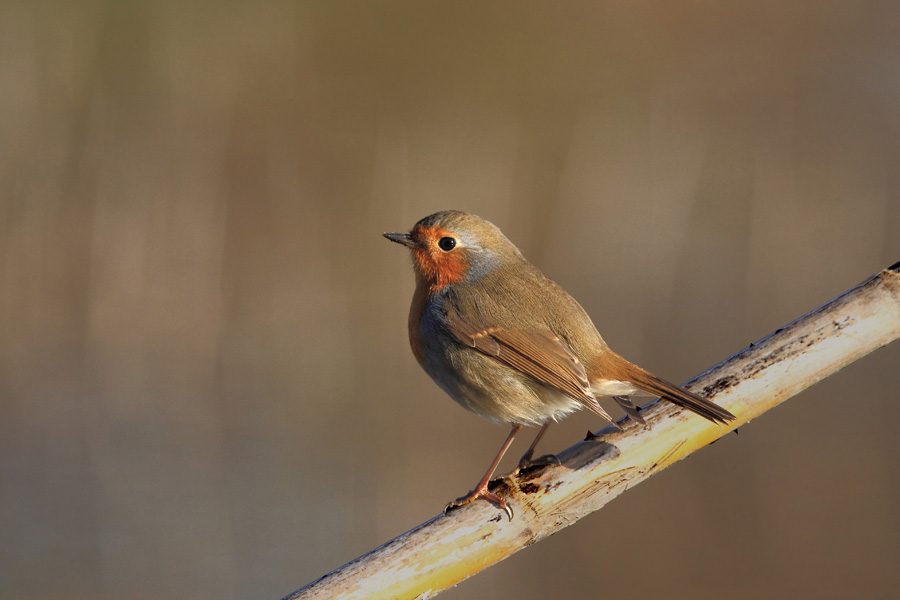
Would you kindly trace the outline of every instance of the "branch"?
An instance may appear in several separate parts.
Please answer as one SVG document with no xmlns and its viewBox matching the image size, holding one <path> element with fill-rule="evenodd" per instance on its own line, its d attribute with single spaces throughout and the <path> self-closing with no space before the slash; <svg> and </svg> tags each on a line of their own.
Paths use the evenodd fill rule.
<svg viewBox="0 0 900 600">
<path fill-rule="evenodd" d="M 437 516 L 287 596 L 284 600 L 429 597 L 592 513 L 629 488 L 756 417 L 854 361 L 900 337 L 900 262 L 823 306 L 780 329 L 689 381 L 685 387 L 715 400 L 738 417 L 728 427 L 712 424 L 668 403 L 654 402 L 645 410 L 646 426 L 623 419 L 624 432 L 608 427 L 593 439 L 576 444 L 558 455 L 561 465 L 544 465 L 492 481 L 491 489 L 508 499 L 515 512 L 515 519 L 508 522 L 503 512 L 486 502 L 476 502 Z"/>
</svg>

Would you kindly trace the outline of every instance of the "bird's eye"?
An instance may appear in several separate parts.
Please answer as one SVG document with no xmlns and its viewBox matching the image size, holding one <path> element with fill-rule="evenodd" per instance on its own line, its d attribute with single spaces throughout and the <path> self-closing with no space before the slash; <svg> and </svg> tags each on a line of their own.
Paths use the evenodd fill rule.
<svg viewBox="0 0 900 600">
<path fill-rule="evenodd" d="M 438 247 L 444 251 L 449 251 L 453 249 L 456 245 L 456 240 L 451 237 L 442 237 L 438 242 Z"/>
</svg>

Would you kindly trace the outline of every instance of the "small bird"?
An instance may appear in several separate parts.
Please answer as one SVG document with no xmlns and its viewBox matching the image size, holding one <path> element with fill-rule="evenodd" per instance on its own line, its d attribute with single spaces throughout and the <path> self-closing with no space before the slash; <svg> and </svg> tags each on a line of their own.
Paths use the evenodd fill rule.
<svg viewBox="0 0 900 600">
<path fill-rule="evenodd" d="M 596 398 L 611 396 L 628 415 L 640 422 L 644 421 L 629 395 L 653 395 L 682 406 L 711 421 L 724 424 L 735 418 L 730 412 L 708 400 L 653 375 L 616 354 L 607 346 L 582 306 L 564 290 L 531 264 L 495 225 L 475 215 L 459 211 L 441 211 L 419 220 L 409 233 L 384 233 L 384 237 L 411 249 L 416 285 L 407 322 L 412 353 L 429 376 L 461 406 L 492 422 L 511 424 L 511 431 L 491 465 L 473 491 L 449 504 L 448 508 L 464 505 L 481 498 L 503 508 L 511 521 L 514 515 L 506 500 L 488 490 L 489 479 L 518 432 L 526 425 L 542 426 L 518 467 L 529 465 L 536 445 L 550 423 L 584 407 L 615 424 Z"/>
</svg>

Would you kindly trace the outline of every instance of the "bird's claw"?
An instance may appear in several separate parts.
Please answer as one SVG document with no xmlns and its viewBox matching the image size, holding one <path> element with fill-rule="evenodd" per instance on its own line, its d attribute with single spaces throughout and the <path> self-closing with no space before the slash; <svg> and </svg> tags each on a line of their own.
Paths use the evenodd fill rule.
<svg viewBox="0 0 900 600">
<path fill-rule="evenodd" d="M 509 521 L 513 519 L 514 514 L 512 509 L 508 502 L 498 495 L 488 490 L 486 486 L 482 489 L 477 489 L 473 490 L 466 495 L 448 503 L 444 510 L 444 512 L 469 504 L 478 499 L 483 499 L 500 508 L 507 514 Z"/>
</svg>

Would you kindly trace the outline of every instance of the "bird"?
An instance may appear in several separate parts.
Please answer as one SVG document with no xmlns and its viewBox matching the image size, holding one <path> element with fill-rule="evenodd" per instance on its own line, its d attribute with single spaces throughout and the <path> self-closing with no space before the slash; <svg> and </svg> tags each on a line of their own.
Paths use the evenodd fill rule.
<svg viewBox="0 0 900 600">
<path fill-rule="evenodd" d="M 447 505 L 448 510 L 483 498 L 505 511 L 511 522 L 514 513 L 506 500 L 488 489 L 493 472 L 523 426 L 540 426 L 540 430 L 518 465 L 520 469 L 530 463 L 535 447 L 549 425 L 576 411 L 584 408 L 617 425 L 597 399 L 611 396 L 627 415 L 641 423 L 645 420 L 631 400 L 631 395 L 647 395 L 662 398 L 713 422 L 726 425 L 735 415 L 714 403 L 646 371 L 611 350 L 582 306 L 567 292 L 530 263 L 495 224 L 468 212 L 447 209 L 420 219 L 408 233 L 383 233 L 384 238 L 409 248 L 416 282 L 408 319 L 409 344 L 418 363 L 440 388 L 464 408 L 491 422 L 510 425 L 511 430 L 488 470 L 472 491 Z"/>
</svg>

